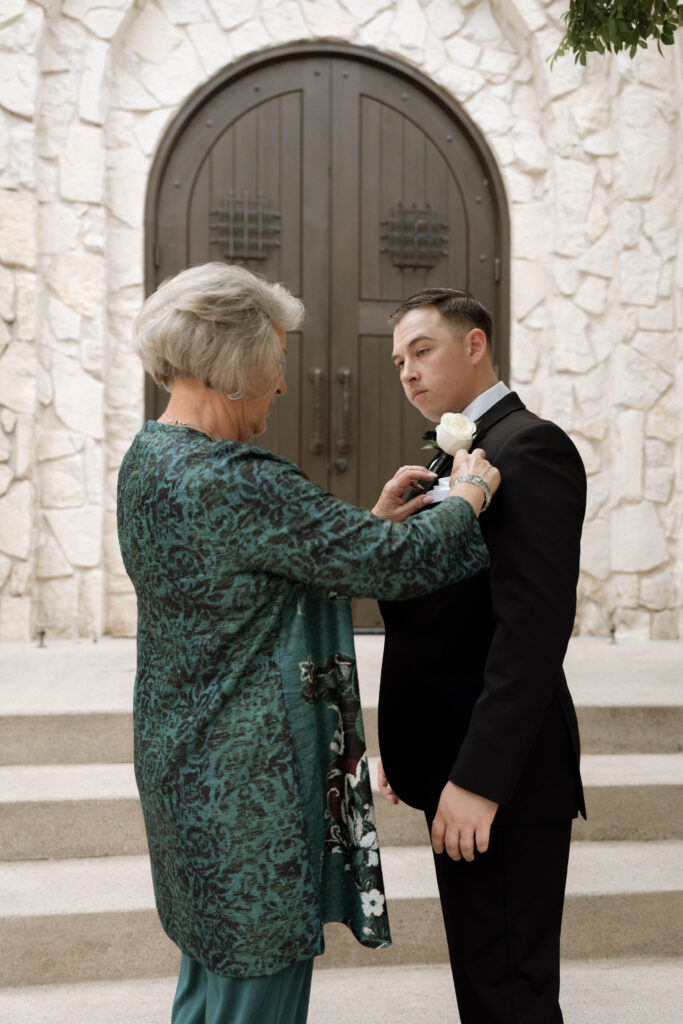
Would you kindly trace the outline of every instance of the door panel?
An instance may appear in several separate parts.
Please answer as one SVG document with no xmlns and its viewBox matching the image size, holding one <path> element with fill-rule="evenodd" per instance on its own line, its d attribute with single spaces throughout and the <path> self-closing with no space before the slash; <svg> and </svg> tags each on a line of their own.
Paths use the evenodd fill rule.
<svg viewBox="0 0 683 1024">
<path fill-rule="evenodd" d="M 255 70 L 207 101 L 186 124 L 161 176 L 155 213 L 155 264 L 152 286 L 186 266 L 218 258 L 242 264 L 270 280 L 283 282 L 306 305 L 307 315 L 300 335 L 288 339 L 288 392 L 285 409 L 277 402 L 270 416 L 268 434 L 254 441 L 296 461 L 313 480 L 327 487 L 328 395 L 319 396 L 323 414 L 314 408 L 314 391 L 308 375 L 312 367 L 322 367 L 324 388 L 329 388 L 328 353 L 329 297 L 329 140 L 324 127 L 329 120 L 329 85 L 324 63 L 311 58 Z M 149 414 L 158 415 L 165 405 L 167 395 L 154 395 Z M 311 451 L 311 440 L 317 428 L 322 440 L 321 452 Z"/>
<path fill-rule="evenodd" d="M 371 508 L 383 484 L 400 464 L 425 462 L 421 436 L 428 424 L 406 401 L 391 361 L 391 329 L 387 318 L 400 301 L 421 287 L 446 285 L 470 289 L 492 310 L 504 342 L 500 370 L 506 370 L 506 289 L 500 287 L 504 237 L 502 198 L 491 185 L 492 175 L 470 126 L 413 75 L 379 65 L 378 60 L 335 44 L 322 44 L 316 52 L 288 52 L 226 78 L 181 112 L 155 167 L 148 205 L 148 290 L 183 267 L 216 258 L 239 262 L 274 281 L 281 281 L 306 304 L 306 319 L 300 331 L 288 337 L 287 395 L 273 406 L 266 435 L 254 441 L 297 462 L 312 480 L 349 502 Z M 356 623 L 373 626 L 378 620 L 371 601 L 356 609 Z M 157 416 L 167 401 L 150 390 L 148 413 Z"/>
<path fill-rule="evenodd" d="M 293 293 L 301 294 L 301 247 L 300 243 L 301 207 L 301 92 L 296 92 L 268 100 L 239 117 L 226 129 L 207 153 L 192 188 L 188 214 L 189 264 L 197 264 L 210 258 L 224 259 L 251 267 L 270 280 L 283 280 Z"/>
</svg>

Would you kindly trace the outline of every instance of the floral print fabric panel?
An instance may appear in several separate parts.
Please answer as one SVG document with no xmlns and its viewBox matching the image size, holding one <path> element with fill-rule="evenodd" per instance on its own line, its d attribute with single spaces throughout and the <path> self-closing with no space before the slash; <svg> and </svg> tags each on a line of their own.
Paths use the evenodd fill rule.
<svg viewBox="0 0 683 1024">
<path fill-rule="evenodd" d="M 333 729 L 328 752 L 320 759 L 325 781 L 324 835 L 320 859 L 320 877 L 324 920 L 344 921 L 363 944 L 382 948 L 390 943 L 390 938 L 379 856 L 379 847 L 358 688 L 355 659 L 336 653 L 322 663 L 315 664 L 310 658 L 300 663 L 305 701 L 323 704 Z"/>
</svg>

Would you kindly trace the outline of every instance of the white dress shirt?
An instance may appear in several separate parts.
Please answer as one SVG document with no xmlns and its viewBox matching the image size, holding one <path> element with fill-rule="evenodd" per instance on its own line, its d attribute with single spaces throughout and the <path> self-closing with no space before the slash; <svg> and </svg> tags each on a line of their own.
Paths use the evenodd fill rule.
<svg viewBox="0 0 683 1024">
<path fill-rule="evenodd" d="M 478 395 L 461 413 L 466 416 L 471 420 L 475 421 L 480 418 L 506 395 L 510 393 L 510 389 L 500 380 L 495 385 Z"/>
</svg>

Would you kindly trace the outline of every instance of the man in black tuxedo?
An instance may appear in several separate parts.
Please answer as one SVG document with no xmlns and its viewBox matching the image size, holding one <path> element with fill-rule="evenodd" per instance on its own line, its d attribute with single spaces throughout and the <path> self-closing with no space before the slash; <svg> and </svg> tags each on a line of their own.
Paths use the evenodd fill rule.
<svg viewBox="0 0 683 1024">
<path fill-rule="evenodd" d="M 379 705 L 380 788 L 393 803 L 400 799 L 425 811 L 430 831 L 461 1024 L 559 1024 L 559 942 L 572 819 L 585 811 L 580 775 L 578 725 L 562 666 L 575 615 L 580 539 L 585 508 L 586 476 L 576 447 L 559 427 L 534 415 L 495 375 L 491 355 L 492 326 L 489 314 L 470 294 L 447 288 L 418 292 L 396 309 L 393 356 L 408 400 L 434 423 L 446 412 L 463 412 L 478 424 L 474 443 L 501 472 L 501 486 L 479 523 L 490 552 L 491 570 L 427 597 L 381 604 L 386 630 Z M 379 502 L 375 513 L 400 520 L 407 510 Z M 425 497 L 415 497 L 410 508 L 424 505 Z"/>
</svg>

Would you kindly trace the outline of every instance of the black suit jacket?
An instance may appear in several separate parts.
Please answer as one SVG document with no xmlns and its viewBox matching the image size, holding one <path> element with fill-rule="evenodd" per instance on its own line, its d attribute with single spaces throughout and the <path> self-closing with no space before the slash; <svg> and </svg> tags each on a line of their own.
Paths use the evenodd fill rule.
<svg viewBox="0 0 683 1024">
<path fill-rule="evenodd" d="M 575 616 L 580 539 L 585 507 L 586 484 L 584 468 L 575 446 L 560 428 L 528 411 L 515 393 L 508 394 L 481 418 L 475 443 L 500 470 L 502 482 L 490 508 L 479 519 L 490 553 L 491 569 L 434 594 L 404 601 L 380 603 L 386 631 L 379 704 L 379 737 L 383 764 L 392 788 L 406 802 L 433 814 L 446 780 L 500 803 L 498 822 L 519 823 L 557 820 L 585 812 L 579 768 L 579 736 L 575 712 L 562 667 Z"/>
</svg>

